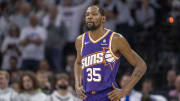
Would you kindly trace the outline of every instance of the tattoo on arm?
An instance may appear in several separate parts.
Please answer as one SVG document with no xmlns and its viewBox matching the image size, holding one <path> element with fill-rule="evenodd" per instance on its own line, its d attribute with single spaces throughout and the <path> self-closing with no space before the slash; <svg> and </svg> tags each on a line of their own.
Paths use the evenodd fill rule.
<svg viewBox="0 0 180 101">
<path fill-rule="evenodd" d="M 135 73 L 135 76 L 140 77 L 142 76 L 143 72 L 141 70 L 137 70 Z"/>
</svg>

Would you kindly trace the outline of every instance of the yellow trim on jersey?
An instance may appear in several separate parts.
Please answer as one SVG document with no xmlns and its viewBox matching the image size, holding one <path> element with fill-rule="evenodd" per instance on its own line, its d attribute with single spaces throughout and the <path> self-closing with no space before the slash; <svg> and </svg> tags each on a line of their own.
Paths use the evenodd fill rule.
<svg viewBox="0 0 180 101">
<path fill-rule="evenodd" d="M 107 36 L 110 31 L 108 28 L 106 32 L 102 37 L 98 38 L 100 39 L 94 40 L 92 39 L 89 32 L 88 33 L 89 38 L 91 42 L 95 44 L 96 43 L 97 43 L 105 37 L 106 37 L 106 34 Z"/>
<path fill-rule="evenodd" d="M 81 51 L 81 56 L 82 54 L 82 53 L 84 45 L 85 33 L 83 33 L 82 38 Z"/>
<path fill-rule="evenodd" d="M 112 54 L 115 59 L 119 59 L 119 57 L 115 56 L 113 52 L 112 51 L 112 44 L 111 46 L 113 36 L 114 34 L 114 32 L 113 32 L 110 37 L 109 44 L 109 49 L 111 54 Z"/>
</svg>

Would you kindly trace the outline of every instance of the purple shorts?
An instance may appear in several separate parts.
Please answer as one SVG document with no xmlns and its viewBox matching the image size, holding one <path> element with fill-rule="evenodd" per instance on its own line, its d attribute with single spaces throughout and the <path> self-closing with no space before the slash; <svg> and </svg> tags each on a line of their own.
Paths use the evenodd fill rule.
<svg viewBox="0 0 180 101">
<path fill-rule="evenodd" d="M 111 101 L 108 97 L 108 95 L 107 94 L 113 90 L 112 88 L 108 88 L 102 91 L 94 92 L 86 93 L 87 98 L 84 100 L 82 101 Z"/>
</svg>

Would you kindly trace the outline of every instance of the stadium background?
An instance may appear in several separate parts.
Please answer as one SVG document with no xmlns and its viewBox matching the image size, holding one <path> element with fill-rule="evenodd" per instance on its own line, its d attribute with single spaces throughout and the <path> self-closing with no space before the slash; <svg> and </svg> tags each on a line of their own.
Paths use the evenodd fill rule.
<svg viewBox="0 0 180 101">
<path fill-rule="evenodd" d="M 117 32 L 125 36 L 134 50 L 143 57 L 148 67 L 148 71 L 140 82 L 135 88 L 143 93 L 142 88 L 143 81 L 150 80 L 153 82 L 153 90 L 151 93 L 163 95 L 165 97 L 170 101 L 169 92 L 172 90 L 180 88 L 175 87 L 174 82 L 180 71 L 179 67 L 180 53 L 179 39 L 180 37 L 179 31 L 180 19 L 180 0 L 0 0 L 0 47 L 1 51 L 0 56 L 1 70 L 7 70 L 10 74 L 11 80 L 10 85 L 17 84 L 20 75 L 26 70 L 29 70 L 35 72 L 45 72 L 45 74 L 49 74 L 65 72 L 70 76 L 70 83 L 73 88 L 74 86 L 73 66 L 76 54 L 74 43 L 77 36 L 86 31 L 83 21 L 84 13 L 89 4 L 96 4 L 103 8 L 107 17 L 107 21 L 105 27 Z M 39 44 L 38 48 L 26 49 L 22 47 L 28 44 L 24 42 L 28 39 L 25 34 L 33 31 L 38 33 L 34 34 L 41 38 L 37 42 L 31 43 L 35 45 Z M 117 82 L 118 82 L 123 74 L 132 72 L 133 68 L 122 56 L 120 68 L 118 73 Z M 53 85 L 53 75 L 48 75 L 48 82 Z M 26 51 L 30 51 L 31 54 L 35 54 L 33 58 L 27 55 Z M 173 86 L 169 90 L 168 86 L 169 82 L 173 82 Z M 31 28 L 32 24 L 40 28 L 35 29 Z M 172 70 L 169 76 L 167 72 Z M 172 76 L 174 72 L 176 72 L 176 76 Z M 30 40 L 33 37 L 29 37 Z"/>
</svg>

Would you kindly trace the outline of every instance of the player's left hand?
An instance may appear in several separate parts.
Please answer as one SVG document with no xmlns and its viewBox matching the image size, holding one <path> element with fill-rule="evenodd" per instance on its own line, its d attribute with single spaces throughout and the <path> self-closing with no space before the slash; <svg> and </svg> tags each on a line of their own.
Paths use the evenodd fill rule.
<svg viewBox="0 0 180 101">
<path fill-rule="evenodd" d="M 109 93 L 108 94 L 108 98 L 112 101 L 119 101 L 119 99 L 120 99 L 127 95 L 128 93 L 128 92 L 122 89 L 116 88 L 113 83 L 112 86 L 114 90 Z"/>
</svg>

